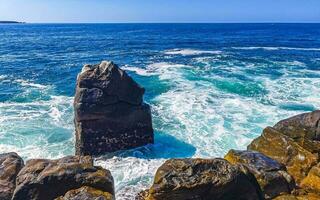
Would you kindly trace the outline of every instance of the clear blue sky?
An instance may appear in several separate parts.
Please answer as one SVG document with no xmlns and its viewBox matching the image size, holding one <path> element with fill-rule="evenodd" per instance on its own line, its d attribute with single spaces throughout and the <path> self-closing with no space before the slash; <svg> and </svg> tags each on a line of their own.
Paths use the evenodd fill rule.
<svg viewBox="0 0 320 200">
<path fill-rule="evenodd" d="M 0 20 L 13 20 L 31 22 L 128 22 L 320 22 L 320 0 L 0 0 Z"/>
</svg>

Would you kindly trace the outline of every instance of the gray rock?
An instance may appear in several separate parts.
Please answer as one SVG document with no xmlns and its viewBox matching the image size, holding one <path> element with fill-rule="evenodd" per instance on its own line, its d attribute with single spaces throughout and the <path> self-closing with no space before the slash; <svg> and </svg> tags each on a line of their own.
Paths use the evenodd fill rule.
<svg viewBox="0 0 320 200">
<path fill-rule="evenodd" d="M 12 153 L 8 153 L 0 154 L 0 199 L 3 200 L 11 200 L 15 187 L 16 177 L 17 175 L 24 165 L 22 158 L 15 153 L 11 152 Z"/>
<path fill-rule="evenodd" d="M 76 93 L 74 102 L 76 134 L 76 155 L 99 155 L 107 153 L 136 147 L 145 145 L 149 143 L 153 143 L 154 138 L 153 133 L 151 113 L 149 105 L 143 103 L 143 95 L 145 90 L 136 83 L 135 81 L 116 65 L 111 62 L 104 61 L 98 65 L 85 65 L 82 71 L 78 76 L 77 81 Z"/>
</svg>

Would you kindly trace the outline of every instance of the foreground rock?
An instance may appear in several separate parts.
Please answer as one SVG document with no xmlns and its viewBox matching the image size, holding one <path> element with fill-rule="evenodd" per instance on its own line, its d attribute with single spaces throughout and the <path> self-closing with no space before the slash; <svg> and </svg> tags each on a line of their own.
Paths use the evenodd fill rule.
<svg viewBox="0 0 320 200">
<path fill-rule="evenodd" d="M 296 142 L 305 149 L 309 151 L 310 152 L 318 154 L 320 153 L 320 111 L 318 110 L 313 112 L 301 114 L 281 121 L 277 123 L 274 127 L 278 131 L 294 140 Z"/>
<path fill-rule="evenodd" d="M 78 189 L 72 190 L 66 193 L 65 195 L 55 199 L 56 200 L 115 200 L 114 196 L 111 194 L 107 192 L 104 192 L 100 190 L 95 189 L 90 187 L 85 186 Z"/>
<path fill-rule="evenodd" d="M 29 160 L 26 165 L 18 174 L 16 182 L 16 188 L 12 200 L 51 200 L 63 195 L 70 190 L 81 188 L 83 186 L 87 186 L 109 193 L 113 196 L 114 194 L 114 189 L 113 178 L 108 170 L 98 167 L 93 166 L 93 160 L 88 156 L 83 157 L 77 156 L 70 156 L 55 160 L 39 159 Z"/>
<path fill-rule="evenodd" d="M 248 146 L 248 150 L 251 150 L 260 152 L 267 156 L 272 158 L 285 165 L 290 175 L 292 175 L 297 183 L 300 183 L 303 178 L 307 175 L 312 166 L 318 163 L 318 155 L 314 154 L 309 151 L 305 149 L 297 143 L 291 138 L 283 134 L 275 129 L 271 127 L 267 127 L 263 132 L 261 136 L 257 138 Z"/>
<path fill-rule="evenodd" d="M 294 182 L 292 178 L 286 171 L 286 167 L 278 162 L 260 153 L 252 151 L 242 151 L 230 150 L 224 158 L 233 164 L 241 164 L 245 166 L 255 177 L 259 184 L 266 199 L 270 199 L 285 193 L 289 194 L 295 186 Z"/>
<path fill-rule="evenodd" d="M 245 174 L 242 169 L 232 165 L 227 161 L 223 159 L 172 159 L 167 161 L 157 170 L 152 187 L 147 191 L 140 195 L 140 198 L 143 198 L 147 200 L 167 200 L 171 199 L 178 200 L 212 200 L 216 199 L 223 200 L 241 199 L 246 200 L 251 200 L 262 199 L 260 189 L 252 174 Z"/>
<path fill-rule="evenodd" d="M 143 102 L 144 88 L 140 87 L 135 81 L 116 65 L 111 62 L 104 61 L 100 64 L 96 65 L 87 65 L 83 67 L 82 72 L 78 75 L 77 82 L 76 93 L 74 102 L 76 134 L 76 155 L 98 155 L 110 152 L 132 148 L 144 145 L 149 143 L 153 143 L 153 132 L 150 106 Z"/>
<path fill-rule="evenodd" d="M 4 154 L 0 154 L 0 199 L 3 200 L 11 200 L 15 187 L 16 177 L 17 175 L 24 165 L 22 158 L 15 153 L 6 153 Z"/>
<path fill-rule="evenodd" d="M 320 163 L 316 164 L 318 165 L 312 167 L 307 176 L 307 177 L 302 180 L 301 185 L 304 188 L 310 191 L 316 192 L 320 194 Z"/>
</svg>

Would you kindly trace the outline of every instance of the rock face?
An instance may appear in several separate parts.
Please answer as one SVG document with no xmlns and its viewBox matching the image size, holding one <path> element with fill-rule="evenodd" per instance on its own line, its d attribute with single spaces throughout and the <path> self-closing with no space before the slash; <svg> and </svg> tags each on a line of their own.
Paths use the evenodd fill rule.
<svg viewBox="0 0 320 200">
<path fill-rule="evenodd" d="M 320 152 L 320 111 L 318 110 L 313 112 L 301 114 L 281 121 L 277 123 L 274 127 L 274 128 L 283 134 L 289 137 L 295 141 L 301 146 L 305 149 L 313 153 L 319 154 Z"/>
<path fill-rule="evenodd" d="M 65 195 L 55 199 L 56 200 L 115 200 L 114 196 L 111 194 L 107 192 L 104 192 L 100 190 L 95 189 L 90 187 L 85 186 L 78 189 L 72 190 L 66 193 Z"/>
<path fill-rule="evenodd" d="M 76 134 L 76 155 L 97 155 L 141 146 L 149 143 L 153 143 L 154 138 L 153 133 L 151 113 L 150 106 L 143 102 L 144 88 L 140 87 L 135 81 L 116 65 L 111 62 L 104 61 L 100 64 L 96 65 L 85 65 L 82 70 L 77 79 L 76 93 L 74 102 Z"/>
<path fill-rule="evenodd" d="M 248 150 L 251 150 L 260 152 L 267 156 L 272 158 L 285 165 L 290 175 L 292 175 L 297 183 L 298 183 L 307 175 L 309 170 L 318 162 L 318 158 L 317 154 L 313 154 L 309 151 L 305 149 L 297 143 L 291 138 L 285 135 L 273 128 L 267 127 L 263 132 L 261 136 L 257 138 L 248 146 Z"/>
<path fill-rule="evenodd" d="M 286 171 L 286 167 L 278 162 L 258 152 L 252 151 L 242 151 L 230 150 L 224 158 L 233 164 L 241 164 L 245 166 L 255 177 L 259 184 L 266 199 L 271 199 L 281 194 L 285 193 L 290 194 L 291 191 L 295 186 L 294 182 L 292 178 Z"/>
<path fill-rule="evenodd" d="M 17 175 L 24 165 L 24 163 L 21 157 L 20 157 L 15 153 L 6 153 L 4 154 L 0 154 L 0 199 L 3 200 L 11 200 L 15 187 L 16 177 Z"/>
<path fill-rule="evenodd" d="M 249 200 L 262 199 L 259 186 L 254 178 L 250 177 L 250 174 L 246 174 L 236 166 L 231 165 L 228 161 L 221 159 L 172 159 L 167 161 L 157 170 L 152 187 L 146 192 L 139 197 L 148 200 L 167 200 L 171 199 L 178 200 L 227 200 L 238 199 Z"/>
<path fill-rule="evenodd" d="M 69 156 L 56 160 L 36 159 L 28 161 L 23 169 L 19 173 L 16 180 L 16 188 L 12 200 L 51 200 L 63 195 L 70 190 L 81 188 L 83 186 L 89 186 L 98 190 L 109 193 L 113 196 L 114 194 L 114 190 L 113 177 L 109 171 L 100 167 L 93 166 L 93 161 L 91 157 L 87 156 L 83 157 L 79 156 Z"/>
<path fill-rule="evenodd" d="M 312 167 L 308 174 L 306 178 L 303 179 L 301 185 L 302 187 L 307 189 L 308 190 L 316 192 L 320 194 L 320 163 L 316 164 L 318 165 Z"/>
</svg>

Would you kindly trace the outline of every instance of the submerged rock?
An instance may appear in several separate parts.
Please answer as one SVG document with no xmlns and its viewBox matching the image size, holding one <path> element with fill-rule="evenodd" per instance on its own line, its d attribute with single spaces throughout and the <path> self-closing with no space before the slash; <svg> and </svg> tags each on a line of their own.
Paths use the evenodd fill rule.
<svg viewBox="0 0 320 200">
<path fill-rule="evenodd" d="M 111 194 L 107 192 L 104 192 L 100 190 L 95 189 L 90 187 L 85 186 L 78 189 L 68 191 L 65 195 L 55 199 L 56 200 L 115 200 L 114 196 Z"/>
<path fill-rule="evenodd" d="M 230 150 L 224 158 L 233 164 L 241 164 L 245 166 L 255 177 L 259 184 L 266 199 L 270 199 L 275 197 L 281 194 L 286 193 L 290 194 L 291 190 L 293 189 L 295 185 L 293 180 L 291 176 L 286 172 L 286 167 L 278 162 L 258 152 L 252 151 L 242 151 Z"/>
<path fill-rule="evenodd" d="M 15 187 L 16 177 L 17 175 L 24 165 L 22 158 L 15 153 L 11 152 L 12 153 L 8 153 L 0 154 L 0 199 L 3 200 L 11 200 Z"/>
<path fill-rule="evenodd" d="M 242 169 L 240 169 L 236 166 L 232 165 L 227 161 L 223 159 L 172 159 L 167 161 L 157 170 L 152 187 L 146 192 L 141 193 L 139 197 L 148 200 L 167 200 L 171 199 L 178 200 L 229 200 L 238 199 L 249 200 L 262 199 L 259 186 L 254 178 L 250 177 L 250 174 L 245 174 Z"/>
<path fill-rule="evenodd" d="M 79 156 L 69 156 L 57 160 L 37 159 L 29 160 L 24 168 L 19 173 L 16 182 L 17 185 L 12 200 L 51 200 L 63 195 L 70 190 L 77 189 L 83 186 L 88 186 L 114 195 L 114 190 L 113 177 L 109 171 L 100 167 L 93 166 L 93 161 L 91 157 L 87 156 L 83 157 Z"/>
<path fill-rule="evenodd" d="M 82 71 L 78 76 L 77 81 L 76 93 L 74 102 L 76 134 L 76 155 L 97 155 L 136 147 L 152 143 L 154 139 L 153 134 L 150 106 L 142 102 L 145 89 L 140 86 L 129 76 L 115 64 L 111 62 L 104 61 L 100 64 L 96 65 L 85 65 Z"/>
<path fill-rule="evenodd" d="M 252 141 L 252 143 L 248 146 L 248 150 L 251 150 L 260 152 L 267 156 L 272 158 L 285 165 L 290 175 L 292 175 L 296 182 L 299 183 L 308 173 L 312 166 L 316 164 L 318 160 L 318 156 L 312 153 L 305 149 L 297 143 L 294 140 L 271 127 L 267 127 L 263 132 L 261 136 Z"/>
</svg>

